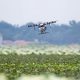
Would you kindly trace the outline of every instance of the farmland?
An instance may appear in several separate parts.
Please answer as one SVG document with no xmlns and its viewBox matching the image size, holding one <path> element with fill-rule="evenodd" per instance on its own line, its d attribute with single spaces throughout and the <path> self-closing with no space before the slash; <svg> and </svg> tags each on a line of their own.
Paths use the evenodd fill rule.
<svg viewBox="0 0 80 80">
<path fill-rule="evenodd" d="M 71 78 L 69 77 L 76 79 L 74 80 L 80 79 L 80 47 L 79 45 L 71 46 L 73 45 L 67 46 L 60 46 L 46 45 L 42 46 L 44 45 L 33 45 L 29 46 L 22 47 L 12 46 L 4 46 L 0 47 L 0 73 L 4 73 L 6 75 L 9 80 L 14 80 L 19 77 L 23 74 L 28 75 L 36 75 L 47 74 L 45 75 L 50 74 L 54 74 L 61 77 L 66 77 Z"/>
</svg>

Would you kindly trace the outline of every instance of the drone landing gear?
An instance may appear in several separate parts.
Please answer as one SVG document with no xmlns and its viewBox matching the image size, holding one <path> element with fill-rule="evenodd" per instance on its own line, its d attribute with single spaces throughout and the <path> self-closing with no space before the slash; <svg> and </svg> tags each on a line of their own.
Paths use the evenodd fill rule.
<svg viewBox="0 0 80 80">
<path fill-rule="evenodd" d="M 45 34 L 49 32 L 41 32 L 43 33 L 38 33 L 41 34 Z"/>
</svg>

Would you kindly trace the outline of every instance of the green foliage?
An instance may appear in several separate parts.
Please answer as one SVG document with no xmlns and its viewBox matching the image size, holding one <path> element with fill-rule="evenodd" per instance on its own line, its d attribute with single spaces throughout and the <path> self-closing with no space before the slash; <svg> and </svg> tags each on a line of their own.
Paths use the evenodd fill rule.
<svg viewBox="0 0 80 80">
<path fill-rule="evenodd" d="M 55 46 L 51 46 L 47 45 L 45 46 L 41 45 L 43 46 L 37 45 L 36 48 L 33 44 L 32 46 L 24 47 L 14 47 L 16 46 L 10 47 L 12 46 L 8 47 L 4 46 L 0 48 L 0 73 L 3 73 L 7 75 L 5 76 L 7 76 L 9 80 L 14 80 L 19 77 L 23 74 L 29 75 L 33 75 L 46 74 L 51 73 L 55 74 L 59 76 L 72 77 L 76 79 L 80 79 L 80 46 L 74 46 L 76 47 L 70 46 L 72 47 L 68 46 L 69 47 L 61 46 L 63 47 Z"/>
<path fill-rule="evenodd" d="M 24 55 L 20 54 L 22 55 L 13 54 L 9 54 L 5 55 L 6 54 L 0 54 L 0 73 L 5 73 L 8 78 L 10 79 L 8 80 L 13 80 L 18 77 L 22 74 L 29 74 L 34 75 L 38 74 L 53 73 L 57 74 L 59 76 L 64 76 L 69 77 L 80 78 L 79 76 L 80 72 L 80 55 L 69 55 L 71 54 L 67 55 L 51 54 L 50 55 L 42 54 L 37 54 L 39 55 L 35 54 L 28 54 Z"/>
</svg>

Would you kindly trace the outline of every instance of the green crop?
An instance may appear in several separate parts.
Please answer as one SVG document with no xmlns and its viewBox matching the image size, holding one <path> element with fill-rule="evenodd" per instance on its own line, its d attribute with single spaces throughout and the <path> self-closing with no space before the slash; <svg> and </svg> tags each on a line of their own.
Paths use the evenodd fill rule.
<svg viewBox="0 0 80 80">
<path fill-rule="evenodd" d="M 30 49 L 26 47 L 27 48 L 12 48 L 8 47 L 10 48 L 1 48 L 0 51 L 0 73 L 3 73 L 7 75 L 5 76 L 7 76 L 9 80 L 14 80 L 19 77 L 23 74 L 30 75 L 37 75 L 44 74 L 53 73 L 59 76 L 72 77 L 76 79 L 79 79 L 80 77 L 80 61 L 79 48 L 76 53 L 75 50 L 66 49 L 62 50 L 61 48 L 57 50 L 57 48 L 52 49 L 50 48 L 49 50 L 49 47 L 47 48 L 48 50 L 45 50 L 45 48 L 37 49 L 36 48 L 34 49 L 30 48 Z M 18 53 L 17 55 L 17 51 L 20 50 L 21 50 L 26 54 L 20 54 Z M 5 50 L 5 53 L 2 52 Z M 32 49 L 32 53 L 31 51 Z M 30 51 L 30 55 L 29 53 Z"/>
</svg>

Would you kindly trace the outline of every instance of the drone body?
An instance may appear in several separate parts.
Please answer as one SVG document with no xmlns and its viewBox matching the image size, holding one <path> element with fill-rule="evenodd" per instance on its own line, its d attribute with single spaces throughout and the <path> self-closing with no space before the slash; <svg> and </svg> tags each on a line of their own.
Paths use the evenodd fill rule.
<svg viewBox="0 0 80 80">
<path fill-rule="evenodd" d="M 47 28 L 46 24 L 47 25 L 51 25 L 50 24 L 56 23 L 56 21 L 50 21 L 52 22 L 48 22 L 37 24 L 30 25 L 27 27 L 34 27 L 34 30 L 36 26 L 39 28 L 40 32 L 40 34 L 45 34 L 47 32 L 45 32 Z"/>
</svg>

